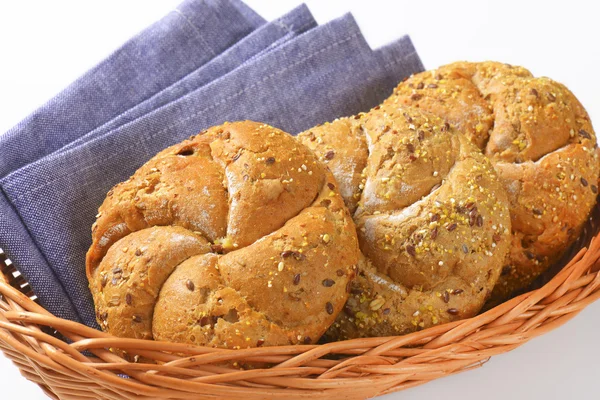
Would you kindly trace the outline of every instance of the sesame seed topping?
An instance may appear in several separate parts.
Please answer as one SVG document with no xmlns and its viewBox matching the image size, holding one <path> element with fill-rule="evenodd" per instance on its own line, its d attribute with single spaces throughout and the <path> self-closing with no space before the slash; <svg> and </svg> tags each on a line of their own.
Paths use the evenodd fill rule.
<svg viewBox="0 0 600 400">
<path fill-rule="evenodd" d="M 287 258 L 293 255 L 294 253 L 294 251 L 290 250 L 285 250 L 279 255 L 283 258 Z"/>
<path fill-rule="evenodd" d="M 193 291 L 194 291 L 195 287 L 195 286 L 192 280 L 188 279 L 186 282 L 186 286 L 188 290 Z"/>
<path fill-rule="evenodd" d="M 449 295 L 448 291 L 444 291 L 442 295 L 442 298 L 445 303 L 448 303 L 449 301 Z"/>
<path fill-rule="evenodd" d="M 330 315 L 332 315 L 334 311 L 334 310 L 333 306 L 331 302 L 327 302 L 325 306 L 326 312 Z"/>
<path fill-rule="evenodd" d="M 579 133 L 579 135 L 586 139 L 591 140 L 591 136 L 588 132 L 583 129 L 580 129 L 578 133 Z"/>
<path fill-rule="evenodd" d="M 280 261 L 278 264 L 277 268 L 279 272 L 283 271 L 284 269 L 284 265 L 283 261 Z"/>
<path fill-rule="evenodd" d="M 370 302 L 369 307 L 372 311 L 376 311 L 380 309 L 385 303 L 385 299 L 383 298 L 376 298 Z"/>
<path fill-rule="evenodd" d="M 322 285 L 325 287 L 330 287 L 334 285 L 335 283 L 335 281 L 331 279 L 328 278 L 322 281 Z"/>
</svg>

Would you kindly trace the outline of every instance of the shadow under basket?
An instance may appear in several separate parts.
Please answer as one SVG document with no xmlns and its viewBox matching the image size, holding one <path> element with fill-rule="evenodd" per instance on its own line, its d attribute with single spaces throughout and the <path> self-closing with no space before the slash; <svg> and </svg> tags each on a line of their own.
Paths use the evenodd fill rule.
<svg viewBox="0 0 600 400">
<path fill-rule="evenodd" d="M 600 208 L 597 204 L 580 237 L 561 261 L 536 283 L 531 290 L 475 317 L 434 327 L 403 336 L 359 339 L 318 345 L 303 345 L 233 350 L 209 348 L 162 342 L 118 338 L 77 323 L 55 317 L 38 304 L 29 286 L 0 249 L 0 345 L 6 356 L 14 362 L 26 378 L 38 384 L 51 398 L 58 399 L 259 399 L 282 397 L 288 399 L 329 398 L 364 399 L 416 386 L 434 379 L 481 366 L 492 356 L 510 351 L 535 337 L 559 327 L 600 297 Z M 255 369 L 241 369 L 240 365 L 254 365 Z M 128 355 L 136 354 L 135 363 Z"/>
</svg>

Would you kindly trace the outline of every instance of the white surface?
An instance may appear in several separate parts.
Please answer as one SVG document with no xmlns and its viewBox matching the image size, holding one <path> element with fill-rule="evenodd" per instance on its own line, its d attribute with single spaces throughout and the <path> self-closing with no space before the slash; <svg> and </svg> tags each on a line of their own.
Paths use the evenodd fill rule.
<svg viewBox="0 0 600 400">
<path fill-rule="evenodd" d="M 410 34 L 426 67 L 431 68 L 460 59 L 475 60 L 492 59 L 526 66 L 535 74 L 545 75 L 564 83 L 576 94 L 589 111 L 593 121 L 600 121 L 600 80 L 598 70 L 600 63 L 598 11 L 592 1 L 529 2 L 523 1 L 374 1 L 309 1 L 308 5 L 320 24 L 351 10 L 371 45 L 377 47 L 405 33 Z M 138 0 L 125 2 L 116 0 L 87 2 L 57 0 L 52 2 L 13 1 L 0 2 L 0 132 L 6 131 L 134 34 L 173 8 L 180 0 L 155 2 Z M 460 399 L 464 400 L 547 399 L 571 398 L 596 399 L 600 397 L 597 387 L 600 351 L 597 338 L 600 327 L 600 302 L 591 306 L 563 327 L 532 341 L 511 353 L 493 358 L 483 368 L 432 382 L 423 386 L 387 396 L 382 399 Z M 0 354 L 0 399 L 45 399 L 40 389 L 20 376 L 16 368 Z M 302 1 L 282 1 L 246 1 L 266 19 L 275 18 Z"/>
</svg>

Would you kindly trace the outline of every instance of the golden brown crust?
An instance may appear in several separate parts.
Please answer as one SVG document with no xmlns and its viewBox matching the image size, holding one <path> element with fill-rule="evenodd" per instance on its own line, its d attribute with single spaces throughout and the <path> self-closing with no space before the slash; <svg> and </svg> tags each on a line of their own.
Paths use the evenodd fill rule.
<svg viewBox="0 0 600 400">
<path fill-rule="evenodd" d="M 167 280 L 164 285 L 159 299 L 156 303 L 152 329 L 154 339 L 159 340 L 217 347 L 239 348 L 254 347 L 266 343 L 273 345 L 290 343 L 287 333 L 276 324 L 270 322 L 266 315 L 255 310 L 238 291 L 227 286 L 221 277 L 218 264 L 219 257 L 213 253 L 193 257 L 180 264 Z"/>
<path fill-rule="evenodd" d="M 347 298 L 347 285 L 354 274 L 359 252 L 354 226 L 330 172 L 323 167 L 312 152 L 285 133 L 267 125 L 246 121 L 223 125 L 164 150 L 137 171 L 130 180 L 116 186 L 102 205 L 93 232 L 93 243 L 88 253 L 87 271 L 101 326 L 113 334 L 124 337 L 153 338 L 229 348 L 316 342 L 332 322 Z M 105 276 L 113 277 L 116 268 L 120 281 L 107 283 Z M 111 299 L 119 297 L 118 305 Z"/>
<path fill-rule="evenodd" d="M 346 152 L 352 153 L 352 165 L 365 165 L 360 181 L 349 193 L 359 193 L 354 219 L 357 226 L 360 247 L 365 258 L 361 264 L 357 280 L 353 284 L 351 297 L 327 335 L 331 339 L 339 339 L 400 334 L 444 322 L 475 315 L 481 308 L 499 276 L 509 243 L 510 224 L 506 196 L 490 164 L 476 147 L 442 120 L 426 112 L 396 104 L 385 104 L 357 117 L 337 120 L 317 130 L 311 128 L 312 136 L 329 135 L 337 130 L 359 132 L 368 147 L 361 160 L 353 147 L 339 144 L 336 154 L 344 161 Z M 311 140 L 311 134 L 305 132 L 300 138 L 305 142 Z"/>
<path fill-rule="evenodd" d="M 95 299 L 97 318 L 102 328 L 120 337 L 131 337 L 143 339 L 152 339 L 152 320 L 154 305 L 164 282 L 180 263 L 192 256 L 210 251 L 210 246 L 205 239 L 181 227 L 164 227 L 147 228 L 127 235 L 110 248 L 94 275 L 95 279 L 89 282 Z"/>
<path fill-rule="evenodd" d="M 505 262 L 502 275 L 493 293 L 493 304 L 498 303 L 517 290 L 523 289 L 560 257 L 578 235 L 596 200 L 599 169 L 595 135 L 585 109 L 565 86 L 546 78 L 536 78 L 524 68 L 493 62 L 472 63 L 460 62 L 416 75 L 400 85 L 386 103 L 410 104 L 424 108 L 452 123 L 462 126 L 487 126 L 477 135 L 469 135 L 470 139 L 482 149 L 491 161 L 508 193 L 513 231 L 511 250 Z M 415 87 L 438 78 L 438 89 L 417 91 Z M 482 100 L 490 111 L 485 115 L 472 110 L 480 110 Z M 466 91 L 474 96 L 467 101 L 463 98 Z M 462 107 L 448 99 L 461 99 Z M 418 101 L 410 98 L 412 92 L 417 93 Z"/>
<path fill-rule="evenodd" d="M 212 157 L 209 145 L 213 136 L 214 135 L 201 135 L 162 151 L 146 163 L 128 180 L 118 184 L 110 190 L 104 202 L 99 209 L 96 221 L 92 228 L 92 244 L 87 255 L 87 269 L 88 279 L 108 250 L 115 242 L 132 232 L 157 225 L 175 225 L 199 233 L 211 241 L 226 236 L 228 208 L 228 198 L 223 170 Z"/>
<path fill-rule="evenodd" d="M 450 123 L 477 145 L 482 146 L 487 140 L 488 131 L 493 127 L 493 118 L 491 108 L 471 81 L 470 77 L 473 73 L 467 65 L 459 64 L 453 64 L 434 71 L 430 71 L 412 76 L 405 82 L 397 86 L 392 97 L 388 98 L 384 103 L 402 104 L 429 112 L 435 115 L 443 115 L 445 121 Z"/>
<path fill-rule="evenodd" d="M 355 212 L 361 192 L 357 190 L 363 178 L 362 174 L 368 158 L 368 149 L 365 135 L 357 124 L 352 123 L 350 119 L 344 118 L 333 123 L 327 123 L 320 125 L 298 135 L 300 141 L 317 154 L 320 160 L 328 166 L 336 178 L 342 195 L 351 213 Z M 338 154 L 338 149 L 343 149 L 343 154 Z"/>
</svg>

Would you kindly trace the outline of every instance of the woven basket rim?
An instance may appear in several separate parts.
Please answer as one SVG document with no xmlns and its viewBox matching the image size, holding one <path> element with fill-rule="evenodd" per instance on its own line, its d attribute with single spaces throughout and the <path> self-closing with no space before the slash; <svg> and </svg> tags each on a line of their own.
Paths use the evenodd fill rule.
<svg viewBox="0 0 600 400">
<path fill-rule="evenodd" d="M 318 345 L 299 345 L 232 350 L 136 339 L 122 339 L 75 322 L 55 317 L 38 304 L 29 284 L 0 249 L 0 345 L 6 356 L 14 361 L 25 377 L 38 384 L 51 398 L 72 399 L 92 396 L 99 399 L 188 399 L 223 397 L 234 399 L 258 399 L 280 395 L 290 399 L 333 398 L 364 399 L 419 385 L 434 379 L 481 366 L 492 356 L 507 352 L 542 334 L 559 327 L 600 297 L 600 207 L 596 206 L 580 238 L 563 260 L 564 266 L 537 288 L 514 298 L 472 318 L 436 326 L 403 336 L 357 339 Z M 107 349 L 117 349 L 127 352 L 122 356 Z M 241 369 L 240 364 L 250 364 L 252 368 Z"/>
</svg>

